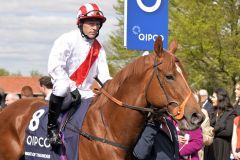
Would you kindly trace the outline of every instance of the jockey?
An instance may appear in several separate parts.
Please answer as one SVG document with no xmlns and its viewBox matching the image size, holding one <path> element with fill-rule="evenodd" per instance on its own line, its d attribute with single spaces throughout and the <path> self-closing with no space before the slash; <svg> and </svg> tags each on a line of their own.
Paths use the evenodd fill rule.
<svg viewBox="0 0 240 160">
<path fill-rule="evenodd" d="M 62 35 L 55 41 L 49 56 L 48 65 L 48 72 L 52 79 L 53 84 L 53 88 L 49 103 L 48 124 L 48 135 L 49 141 L 52 146 L 58 146 L 62 143 L 60 138 L 58 125 L 57 121 L 63 104 L 70 95 L 71 103 L 71 107 L 75 107 L 80 106 L 81 98 L 86 99 L 94 96 L 94 94 L 90 88 L 94 80 L 94 77 L 98 77 L 100 81 L 104 83 L 111 78 L 109 72 L 105 51 L 101 44 L 96 39 L 102 26 L 106 19 L 97 4 L 92 3 L 88 3 L 81 6 L 78 11 L 77 18 L 77 23 L 78 29 L 69 32 Z"/>
</svg>

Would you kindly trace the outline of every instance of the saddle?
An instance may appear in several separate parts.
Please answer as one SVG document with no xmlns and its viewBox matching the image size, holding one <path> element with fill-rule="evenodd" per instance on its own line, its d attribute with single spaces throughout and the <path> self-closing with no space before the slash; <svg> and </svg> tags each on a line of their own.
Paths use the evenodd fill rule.
<svg viewBox="0 0 240 160">
<path fill-rule="evenodd" d="M 26 129 L 25 134 L 26 132 L 25 141 L 25 154 L 23 159 L 28 160 L 52 159 L 71 160 L 78 160 L 78 144 L 80 136 L 78 131 L 81 129 L 83 121 L 91 103 L 92 99 L 89 99 L 83 99 L 80 108 L 79 106 L 73 114 L 71 109 L 61 115 L 59 119 L 63 144 L 59 149 L 52 148 L 48 141 L 47 136 L 48 109 L 47 106 L 42 107 L 35 111 Z"/>
</svg>

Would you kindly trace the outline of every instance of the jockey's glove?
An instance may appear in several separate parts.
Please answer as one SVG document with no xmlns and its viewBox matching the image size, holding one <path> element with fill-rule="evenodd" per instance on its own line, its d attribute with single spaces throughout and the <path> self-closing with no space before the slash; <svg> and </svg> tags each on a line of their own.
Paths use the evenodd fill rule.
<svg viewBox="0 0 240 160">
<path fill-rule="evenodd" d="M 79 89 L 75 89 L 75 90 L 71 92 L 72 98 L 72 106 L 76 107 L 75 106 L 77 107 L 79 104 L 80 106 L 81 100 L 81 96 L 78 90 Z"/>
</svg>

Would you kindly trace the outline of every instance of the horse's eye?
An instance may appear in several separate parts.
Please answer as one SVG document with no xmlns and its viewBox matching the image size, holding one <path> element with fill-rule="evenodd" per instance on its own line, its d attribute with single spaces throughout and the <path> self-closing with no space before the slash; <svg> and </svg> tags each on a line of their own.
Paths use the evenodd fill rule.
<svg viewBox="0 0 240 160">
<path fill-rule="evenodd" d="M 175 80 L 174 76 L 172 75 L 166 75 L 166 79 L 169 80 Z"/>
</svg>

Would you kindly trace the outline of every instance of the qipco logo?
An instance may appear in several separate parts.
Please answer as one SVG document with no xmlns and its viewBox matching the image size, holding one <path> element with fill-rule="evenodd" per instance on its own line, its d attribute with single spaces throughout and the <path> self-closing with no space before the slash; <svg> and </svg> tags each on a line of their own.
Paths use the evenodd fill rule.
<svg viewBox="0 0 240 160">
<path fill-rule="evenodd" d="M 161 0 L 156 0 L 155 4 L 152 6 L 147 6 L 143 4 L 142 0 L 136 0 L 138 5 L 143 11 L 148 12 L 153 12 L 157 10 L 160 6 L 161 4 Z"/>
<path fill-rule="evenodd" d="M 144 33 L 142 32 L 140 26 L 133 26 L 132 31 L 135 36 L 137 36 L 138 40 L 143 41 L 149 42 L 150 41 L 155 41 L 158 36 L 159 36 L 158 34 Z M 164 40 L 164 36 L 162 35 L 160 35 L 162 39 L 163 42 Z"/>
</svg>

